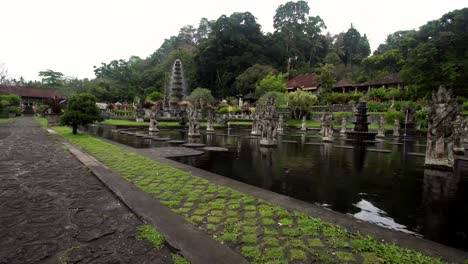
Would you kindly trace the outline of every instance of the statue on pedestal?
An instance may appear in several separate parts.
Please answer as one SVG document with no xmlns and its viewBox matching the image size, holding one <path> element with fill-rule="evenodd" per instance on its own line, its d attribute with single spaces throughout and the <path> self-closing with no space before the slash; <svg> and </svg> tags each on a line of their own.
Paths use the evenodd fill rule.
<svg viewBox="0 0 468 264">
<path fill-rule="evenodd" d="M 189 125 L 188 136 L 191 137 L 198 137 L 200 136 L 199 127 L 199 123 L 197 118 L 198 116 L 198 112 L 196 108 L 190 105 L 188 108 L 188 117 Z"/>
<path fill-rule="evenodd" d="M 345 134 L 346 132 L 347 121 L 346 117 L 343 116 L 342 118 L 340 132 L 341 134 Z"/>
<path fill-rule="evenodd" d="M 251 135 L 256 136 L 260 135 L 259 124 L 259 109 L 257 106 L 257 108 L 253 114 L 252 115 L 252 122 Z"/>
<path fill-rule="evenodd" d="M 207 134 L 211 134 L 215 131 L 213 127 L 214 119 L 214 109 L 212 107 L 208 106 L 207 111 L 207 125 L 206 132 Z"/>
<path fill-rule="evenodd" d="M 277 131 L 279 134 L 283 134 L 282 133 L 284 130 L 284 117 L 282 113 L 281 115 L 280 113 L 279 118 L 277 129 Z"/>
<path fill-rule="evenodd" d="M 440 86 L 437 92 L 433 91 L 431 108 L 430 112 L 429 123 L 427 138 L 427 143 L 425 163 L 425 166 L 445 168 L 453 168 L 454 164 L 453 150 L 454 144 L 454 136 L 455 132 L 453 124 L 459 112 L 459 107 L 455 100 L 452 99 L 450 92 L 446 90 L 443 86 Z"/>
<path fill-rule="evenodd" d="M 306 127 L 307 122 L 305 114 L 302 119 L 301 125 L 301 129 L 299 129 L 303 132 L 306 132 L 307 130 L 307 125 Z"/>
<path fill-rule="evenodd" d="M 157 121 L 156 113 L 155 111 L 151 111 L 150 115 L 150 119 L 149 130 L 151 132 L 157 132 L 160 130 L 157 127 L 158 122 Z"/>
<path fill-rule="evenodd" d="M 328 109 L 324 112 L 322 127 L 322 131 L 321 135 L 322 137 L 322 141 L 326 142 L 330 142 L 332 141 L 333 131 L 333 116 L 332 112 Z"/>
<path fill-rule="evenodd" d="M 394 137 L 399 137 L 400 135 L 399 131 L 400 127 L 400 122 L 398 118 L 397 117 L 394 121 L 393 134 Z"/>
<path fill-rule="evenodd" d="M 266 104 L 264 108 L 260 113 L 259 122 L 260 120 L 260 131 L 261 135 L 260 146 L 276 146 L 277 144 L 276 136 L 277 130 L 276 132 L 277 124 L 277 113 L 275 104 L 274 97 L 270 97 L 266 99 Z"/>
<path fill-rule="evenodd" d="M 385 137 L 385 120 L 383 115 L 380 115 L 379 124 L 378 132 L 376 137 L 380 137 L 381 138 Z"/>
<path fill-rule="evenodd" d="M 457 115 L 456 120 L 452 123 L 454 130 L 454 143 L 453 150 L 455 154 L 460 155 L 464 155 L 465 151 L 463 144 L 464 138 L 464 125 L 462 121 L 461 120 L 460 115 Z"/>
</svg>

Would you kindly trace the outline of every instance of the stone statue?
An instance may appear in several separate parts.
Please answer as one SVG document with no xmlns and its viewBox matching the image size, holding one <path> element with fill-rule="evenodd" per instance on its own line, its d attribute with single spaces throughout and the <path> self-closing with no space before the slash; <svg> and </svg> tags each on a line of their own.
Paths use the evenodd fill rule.
<svg viewBox="0 0 468 264">
<path fill-rule="evenodd" d="M 189 127 L 188 136 L 191 137 L 198 137 L 200 136 L 199 127 L 199 123 L 197 118 L 198 114 L 198 112 L 196 108 L 192 106 L 189 106 L 188 109 L 188 115 Z"/>
<path fill-rule="evenodd" d="M 261 137 L 260 144 L 262 146 L 277 146 L 276 134 L 277 122 L 276 123 L 277 117 L 277 112 L 274 100 L 274 97 L 268 97 L 266 101 L 266 105 L 264 107 L 263 111 L 260 112 L 260 118 L 259 116 Z"/>
<path fill-rule="evenodd" d="M 151 132 L 157 132 L 160 130 L 157 127 L 158 122 L 157 121 L 156 113 L 155 111 L 151 111 L 150 115 L 150 119 L 149 130 Z"/>
<path fill-rule="evenodd" d="M 463 135 L 464 143 L 468 143 L 468 125 L 466 119 L 463 122 Z"/>
<path fill-rule="evenodd" d="M 324 112 L 320 118 L 320 129 L 319 134 L 322 135 L 323 133 L 323 129 L 324 131 L 323 125 L 325 118 L 325 114 Z"/>
<path fill-rule="evenodd" d="M 460 155 L 464 155 L 465 151 L 463 144 L 464 138 L 464 132 L 463 123 L 461 120 L 460 115 L 457 115 L 456 120 L 452 123 L 454 131 L 454 143 L 453 150 L 455 154 Z"/>
<path fill-rule="evenodd" d="M 251 135 L 256 136 L 260 135 L 259 124 L 259 109 L 257 106 L 257 108 L 253 114 L 252 115 L 252 124 Z"/>
<path fill-rule="evenodd" d="M 378 132 L 376 137 L 380 137 L 381 138 L 385 137 L 385 120 L 383 115 L 380 115 L 379 124 Z"/>
<path fill-rule="evenodd" d="M 457 103 L 451 97 L 451 93 L 442 86 L 440 86 L 437 92 L 433 91 L 431 109 L 430 108 L 429 124 L 427 138 L 427 143 L 425 165 L 432 167 L 453 168 L 454 164 L 453 149 L 455 132 L 452 122 L 456 120 L 456 118 L 459 113 L 459 108 Z"/>
<path fill-rule="evenodd" d="M 347 121 L 346 117 L 343 116 L 342 118 L 340 132 L 341 134 L 345 134 L 346 132 Z"/>
<path fill-rule="evenodd" d="M 283 114 L 280 114 L 279 117 L 279 119 L 277 127 L 277 131 L 279 134 L 283 134 L 282 133 L 284 130 L 284 118 Z"/>
<path fill-rule="evenodd" d="M 307 123 L 306 116 L 303 116 L 301 124 L 301 129 L 299 129 L 303 132 L 306 132 L 307 130 L 307 125 L 306 125 Z"/>
<path fill-rule="evenodd" d="M 332 141 L 333 131 L 333 116 L 332 112 L 328 109 L 324 112 L 323 118 L 322 129 L 321 137 L 322 135 L 322 141 L 326 142 L 330 142 Z"/>
<path fill-rule="evenodd" d="M 241 96 L 239 99 L 239 107 L 242 108 L 243 106 L 243 100 Z"/>
<path fill-rule="evenodd" d="M 208 106 L 207 111 L 207 125 L 206 132 L 207 134 L 211 134 L 214 133 L 213 122 L 214 124 L 214 109 L 212 107 Z"/>
<path fill-rule="evenodd" d="M 398 118 L 397 117 L 394 121 L 393 134 L 394 137 L 399 137 L 400 135 L 399 131 L 400 127 L 400 122 Z"/>
</svg>

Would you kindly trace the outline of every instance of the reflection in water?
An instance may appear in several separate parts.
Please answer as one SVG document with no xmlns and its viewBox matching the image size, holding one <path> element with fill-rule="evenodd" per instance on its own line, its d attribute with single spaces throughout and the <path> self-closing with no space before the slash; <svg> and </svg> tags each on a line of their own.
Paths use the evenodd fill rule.
<svg viewBox="0 0 468 264">
<path fill-rule="evenodd" d="M 426 216 L 424 224 L 424 236 L 430 239 L 438 241 L 444 241 L 451 238 L 447 238 L 446 229 L 455 229 L 454 232 L 460 235 L 464 234 L 458 230 L 457 223 L 450 221 L 452 217 L 450 217 L 460 209 L 454 206 L 454 202 L 460 180 L 459 166 L 457 166 L 455 171 L 443 171 L 427 169 L 424 170 L 424 180 L 423 203 Z"/>
<path fill-rule="evenodd" d="M 356 218 L 376 224 L 380 226 L 399 231 L 407 233 L 416 234 L 407 230 L 406 226 L 397 223 L 390 217 L 386 216 L 386 212 L 376 207 L 368 201 L 363 199 L 356 204 L 353 205 L 362 210 L 361 211 L 352 215 Z"/>
<path fill-rule="evenodd" d="M 342 137 L 337 136 L 332 143 L 323 144 L 315 131 L 302 134 L 286 134 L 281 136 L 281 142 L 277 148 L 259 148 L 258 138 L 252 138 L 248 130 L 231 129 L 227 130 L 218 129 L 214 135 L 203 135 L 196 141 L 211 146 L 228 148 L 229 152 L 207 152 L 199 156 L 172 158 L 178 161 L 255 186 L 302 200 L 307 202 L 326 206 L 332 210 L 352 215 L 391 228 L 413 232 L 438 242 L 468 250 L 468 171 L 468 162 L 460 162 L 454 174 L 428 170 L 424 170 L 424 158 L 406 154 L 410 152 L 425 153 L 425 140 L 416 138 L 412 142 L 392 139 L 367 146 L 353 146 Z M 159 147 L 174 146 L 164 141 L 150 140 L 123 133 L 110 133 L 105 129 L 92 128 L 95 133 L 134 147 Z M 161 130 L 157 136 L 180 140 L 187 140 L 186 130 Z M 391 150 L 387 153 L 371 152 L 367 148 Z M 138 133 L 149 133 L 146 131 L 132 131 Z"/>
</svg>

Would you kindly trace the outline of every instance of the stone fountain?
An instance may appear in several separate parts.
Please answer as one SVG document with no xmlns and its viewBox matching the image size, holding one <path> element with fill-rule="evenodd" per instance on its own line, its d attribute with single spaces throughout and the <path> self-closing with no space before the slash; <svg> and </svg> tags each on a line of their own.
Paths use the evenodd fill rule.
<svg viewBox="0 0 468 264">
<path fill-rule="evenodd" d="M 432 98 L 432 102 L 430 111 L 425 162 L 425 165 L 429 167 L 444 168 L 453 168 L 454 164 L 454 138 L 455 132 L 453 124 L 457 117 L 460 110 L 458 104 L 451 97 L 451 93 L 442 86 L 440 86 L 437 92 L 433 91 Z"/>
<path fill-rule="evenodd" d="M 368 127 L 369 123 L 367 120 L 368 115 L 367 112 L 367 102 L 365 101 L 359 101 L 359 102 L 356 107 L 356 114 L 355 112 L 356 121 L 352 122 L 355 124 L 354 130 L 346 132 L 347 138 L 352 139 L 357 141 L 368 140 L 375 140 L 376 132 L 373 132 L 369 131 Z"/>
<path fill-rule="evenodd" d="M 182 63 L 180 59 L 175 59 L 172 69 L 172 74 L 171 79 L 169 85 L 166 90 L 166 94 L 169 94 L 168 99 L 169 109 L 179 111 L 179 103 L 184 100 L 187 95 L 186 80 L 185 82 L 183 67 Z"/>
<path fill-rule="evenodd" d="M 274 97 L 268 97 L 265 105 L 260 108 L 262 108 L 259 114 L 259 127 L 261 138 L 260 142 L 260 146 L 273 147 L 277 145 L 277 141 L 276 137 L 277 131 L 277 112 L 275 104 L 275 100 Z"/>
</svg>

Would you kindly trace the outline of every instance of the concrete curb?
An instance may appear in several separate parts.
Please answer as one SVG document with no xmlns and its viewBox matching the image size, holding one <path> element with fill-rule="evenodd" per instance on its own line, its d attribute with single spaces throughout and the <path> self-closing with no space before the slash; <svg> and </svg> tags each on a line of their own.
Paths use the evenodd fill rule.
<svg viewBox="0 0 468 264">
<path fill-rule="evenodd" d="M 248 263 L 244 257 L 227 246 L 216 241 L 211 237 L 205 233 L 199 230 L 193 225 L 149 195 L 145 193 L 131 183 L 127 181 L 120 175 L 114 172 L 91 156 L 85 153 L 64 139 L 60 138 L 60 140 L 78 160 L 91 170 L 92 173 L 101 181 L 127 206 L 136 214 L 151 225 L 156 227 L 164 236 L 166 240 L 170 245 L 179 250 L 192 264 L 221 263 L 231 264 Z"/>
</svg>

